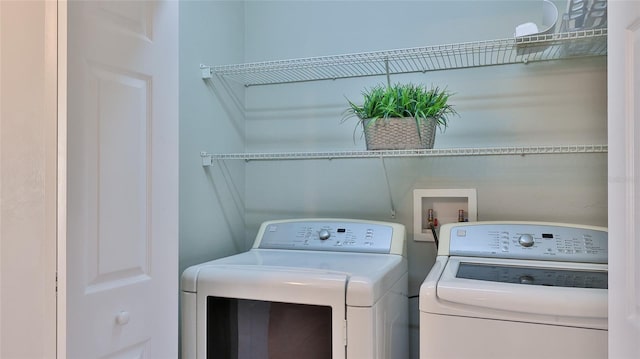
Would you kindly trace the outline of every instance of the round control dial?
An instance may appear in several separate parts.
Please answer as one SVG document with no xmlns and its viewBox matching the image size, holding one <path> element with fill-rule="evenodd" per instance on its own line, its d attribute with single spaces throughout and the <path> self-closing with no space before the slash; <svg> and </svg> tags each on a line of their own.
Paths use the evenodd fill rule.
<svg viewBox="0 0 640 359">
<path fill-rule="evenodd" d="M 529 247 L 533 246 L 534 242 L 534 239 L 532 235 L 530 234 L 523 234 L 519 237 L 518 242 L 519 244 L 524 247 Z"/>
<path fill-rule="evenodd" d="M 323 229 L 319 231 L 319 239 L 321 240 L 325 240 L 329 239 L 331 235 L 329 231 L 325 229 Z"/>
</svg>

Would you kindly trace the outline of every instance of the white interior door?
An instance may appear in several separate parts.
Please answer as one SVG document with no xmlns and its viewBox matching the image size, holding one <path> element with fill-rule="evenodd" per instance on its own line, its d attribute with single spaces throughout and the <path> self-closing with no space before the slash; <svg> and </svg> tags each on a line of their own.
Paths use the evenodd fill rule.
<svg viewBox="0 0 640 359">
<path fill-rule="evenodd" d="M 178 109 L 178 3 L 174 1 L 68 1 L 67 6 L 67 130 L 66 281 L 66 356 L 71 359 L 108 358 L 176 358 L 178 351 Z"/>
<path fill-rule="evenodd" d="M 609 248 L 609 358 L 640 358 L 640 185 L 640 85 L 640 1 L 620 1 L 610 0 L 608 7 L 608 135 L 609 153 L 608 157 L 609 173 L 609 236 L 611 244 Z"/>
</svg>

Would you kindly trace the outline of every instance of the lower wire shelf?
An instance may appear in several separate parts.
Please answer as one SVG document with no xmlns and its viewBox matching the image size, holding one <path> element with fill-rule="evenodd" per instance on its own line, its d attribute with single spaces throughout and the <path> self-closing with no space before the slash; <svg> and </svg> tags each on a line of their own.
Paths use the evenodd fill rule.
<svg viewBox="0 0 640 359">
<path fill-rule="evenodd" d="M 606 153 L 609 145 L 560 145 L 554 146 L 542 145 L 540 146 L 519 146 L 464 148 L 421 149 L 401 150 L 382 150 L 370 151 L 366 150 L 350 151 L 291 152 L 238 153 L 216 154 L 205 152 L 200 153 L 203 166 L 211 166 L 214 160 L 240 160 L 251 161 L 284 160 L 340 159 L 371 158 L 425 157 L 470 156 L 518 155 L 557 154 L 592 153 Z"/>
</svg>

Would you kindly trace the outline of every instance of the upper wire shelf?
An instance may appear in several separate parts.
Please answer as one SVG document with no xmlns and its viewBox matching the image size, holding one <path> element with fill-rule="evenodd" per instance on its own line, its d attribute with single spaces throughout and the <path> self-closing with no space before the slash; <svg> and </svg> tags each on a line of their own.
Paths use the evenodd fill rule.
<svg viewBox="0 0 640 359">
<path fill-rule="evenodd" d="M 339 55 L 216 66 L 200 65 L 204 78 L 210 78 L 212 73 L 220 77 L 230 79 L 248 86 L 302 82 L 346 78 L 432 71 L 552 60 L 607 55 L 607 28 L 596 29 L 503 39 L 379 51 Z"/>
</svg>

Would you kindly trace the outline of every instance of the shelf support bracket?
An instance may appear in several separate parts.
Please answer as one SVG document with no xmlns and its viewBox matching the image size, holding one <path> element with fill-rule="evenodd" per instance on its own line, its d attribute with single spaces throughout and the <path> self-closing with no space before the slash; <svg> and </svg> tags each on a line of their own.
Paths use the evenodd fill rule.
<svg viewBox="0 0 640 359">
<path fill-rule="evenodd" d="M 380 157 L 383 169 L 389 197 L 391 213 L 391 218 L 395 219 L 396 217 L 396 212 L 394 202 L 393 200 L 391 188 L 388 175 L 388 172 L 385 164 L 384 157 Z"/>
<path fill-rule="evenodd" d="M 203 80 L 210 79 L 212 78 L 213 70 L 212 72 L 212 67 L 207 65 L 201 64 L 200 63 L 200 67 L 202 78 Z"/>
<path fill-rule="evenodd" d="M 200 152 L 200 154 L 202 162 L 202 166 L 205 167 L 209 167 L 213 165 L 213 160 L 212 155 L 208 153 L 203 151 L 204 152 Z"/>
</svg>

